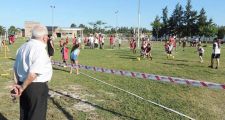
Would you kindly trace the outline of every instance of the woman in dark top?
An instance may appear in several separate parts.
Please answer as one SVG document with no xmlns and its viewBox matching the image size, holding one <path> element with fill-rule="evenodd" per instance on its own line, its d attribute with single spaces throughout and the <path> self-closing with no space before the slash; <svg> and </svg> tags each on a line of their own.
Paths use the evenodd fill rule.
<svg viewBox="0 0 225 120">
<path fill-rule="evenodd" d="M 49 36 L 49 39 L 47 43 L 48 53 L 48 54 L 50 58 L 51 59 L 54 54 L 54 46 L 53 41 L 51 36 Z"/>
</svg>

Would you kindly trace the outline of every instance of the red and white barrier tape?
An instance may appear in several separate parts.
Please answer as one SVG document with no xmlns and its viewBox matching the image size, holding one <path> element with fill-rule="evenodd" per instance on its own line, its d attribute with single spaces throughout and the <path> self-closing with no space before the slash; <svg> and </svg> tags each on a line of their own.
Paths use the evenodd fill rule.
<svg viewBox="0 0 225 120">
<path fill-rule="evenodd" d="M 209 82 L 193 80 L 189 79 L 178 78 L 176 77 L 172 77 L 157 75 L 145 73 L 135 72 L 126 71 L 122 70 L 116 70 L 104 68 L 89 66 L 82 65 L 78 65 L 78 66 L 80 69 L 91 70 L 93 71 L 106 73 L 125 76 L 145 79 L 154 80 L 166 82 L 170 82 L 180 84 L 184 84 L 193 86 L 202 87 L 206 87 L 212 89 L 221 89 L 225 90 L 225 84 L 221 84 Z M 62 62 L 52 61 L 52 64 L 55 65 L 60 66 L 65 65 Z M 70 67 L 71 67 L 71 64 L 68 64 L 65 66 Z M 74 69 L 77 66 L 73 66 Z"/>
</svg>

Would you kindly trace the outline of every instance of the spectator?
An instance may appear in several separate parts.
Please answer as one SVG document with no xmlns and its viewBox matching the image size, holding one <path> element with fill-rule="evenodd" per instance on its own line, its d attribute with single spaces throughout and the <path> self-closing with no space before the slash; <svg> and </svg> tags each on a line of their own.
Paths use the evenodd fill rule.
<svg viewBox="0 0 225 120">
<path fill-rule="evenodd" d="M 48 56 L 47 52 L 45 48 L 48 40 L 48 32 L 46 27 L 41 25 L 38 25 L 33 28 L 32 33 L 32 39 L 25 43 L 18 49 L 14 66 L 14 72 L 16 84 L 12 87 L 14 88 L 11 95 L 14 96 L 20 97 L 20 120 L 46 120 L 47 105 L 48 91 L 48 87 L 47 82 L 51 80 L 52 74 L 52 67 L 51 62 Z"/>
</svg>

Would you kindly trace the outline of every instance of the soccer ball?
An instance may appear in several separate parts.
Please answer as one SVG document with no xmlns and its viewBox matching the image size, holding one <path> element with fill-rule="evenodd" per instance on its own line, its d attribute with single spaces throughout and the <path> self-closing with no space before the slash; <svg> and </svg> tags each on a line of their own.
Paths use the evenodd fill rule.
<svg viewBox="0 0 225 120">
<path fill-rule="evenodd" d="M 140 57 L 137 57 L 137 60 L 140 61 Z"/>
</svg>

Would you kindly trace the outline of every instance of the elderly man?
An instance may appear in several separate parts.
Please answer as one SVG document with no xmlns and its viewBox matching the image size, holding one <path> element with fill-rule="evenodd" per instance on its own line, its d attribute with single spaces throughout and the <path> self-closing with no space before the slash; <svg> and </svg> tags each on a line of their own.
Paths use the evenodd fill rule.
<svg viewBox="0 0 225 120">
<path fill-rule="evenodd" d="M 25 43 L 18 49 L 14 66 L 14 71 L 15 79 L 17 84 L 15 85 L 14 86 L 14 92 L 15 93 L 11 94 L 17 97 L 20 97 L 20 120 L 45 120 L 46 118 L 47 107 L 48 87 L 47 83 L 50 79 L 51 81 L 52 73 L 52 67 L 50 59 L 45 48 L 47 43 L 48 37 L 48 32 L 46 27 L 42 25 L 38 25 L 33 28 L 32 33 L 32 37 L 29 41 Z"/>
</svg>

